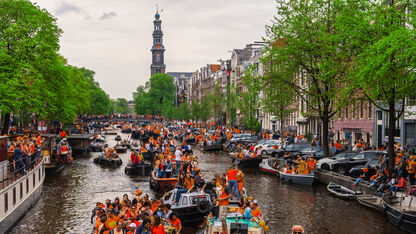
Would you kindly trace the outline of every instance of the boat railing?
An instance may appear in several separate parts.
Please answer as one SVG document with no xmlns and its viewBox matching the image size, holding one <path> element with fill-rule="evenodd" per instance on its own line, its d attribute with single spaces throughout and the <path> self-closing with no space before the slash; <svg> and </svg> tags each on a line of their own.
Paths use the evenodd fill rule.
<svg viewBox="0 0 416 234">
<path fill-rule="evenodd" d="M 40 153 L 42 151 L 39 149 L 32 155 L 23 156 L 20 160 L 9 159 L 5 165 L 0 168 L 0 175 L 2 175 L 2 179 L 0 181 L 0 190 L 5 188 L 12 184 L 23 176 L 27 174 L 38 166 L 42 161 L 42 157 Z"/>
</svg>

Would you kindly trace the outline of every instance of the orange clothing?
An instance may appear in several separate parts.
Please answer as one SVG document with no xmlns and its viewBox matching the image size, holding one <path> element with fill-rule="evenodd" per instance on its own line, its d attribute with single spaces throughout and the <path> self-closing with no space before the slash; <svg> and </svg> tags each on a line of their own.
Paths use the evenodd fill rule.
<svg viewBox="0 0 416 234">
<path fill-rule="evenodd" d="M 221 199 L 226 197 L 230 195 L 228 194 L 227 194 L 224 187 L 221 188 L 221 189 L 219 198 Z M 220 200 L 219 203 L 220 206 L 229 205 L 229 197 L 228 199 Z"/>
<path fill-rule="evenodd" d="M 256 207 L 255 209 L 251 211 L 251 215 L 254 217 L 259 217 L 261 214 L 261 212 L 259 208 L 260 207 Z"/>
<path fill-rule="evenodd" d="M 154 227 L 154 226 L 150 229 L 152 229 L 152 234 L 165 234 L 165 230 L 163 225 L 161 223 L 158 227 Z"/>
<path fill-rule="evenodd" d="M 177 217 L 175 221 L 171 220 L 169 220 L 170 225 L 174 227 L 178 230 L 181 228 L 181 222 Z"/>
<path fill-rule="evenodd" d="M 194 185 L 194 180 L 193 178 L 187 179 L 189 178 L 185 178 L 185 188 L 189 189 L 188 190 L 192 188 Z"/>
</svg>

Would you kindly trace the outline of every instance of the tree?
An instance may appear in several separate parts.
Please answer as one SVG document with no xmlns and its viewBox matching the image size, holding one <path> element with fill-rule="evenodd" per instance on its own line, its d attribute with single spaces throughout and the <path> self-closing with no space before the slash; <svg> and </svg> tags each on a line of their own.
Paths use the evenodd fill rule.
<svg viewBox="0 0 416 234">
<path fill-rule="evenodd" d="M 331 118 L 337 113 L 336 102 L 339 97 L 339 92 L 343 86 L 343 81 L 351 59 L 347 49 L 351 48 L 346 44 L 346 38 L 339 35 L 346 36 L 344 27 L 337 27 L 337 21 L 341 11 L 347 7 L 346 3 L 351 1 L 335 0 L 318 1 L 314 0 L 277 0 L 278 15 L 274 20 L 272 25 L 266 27 L 267 40 L 270 46 L 266 47 L 266 52 L 278 67 L 279 71 L 286 74 L 277 77 L 283 82 L 289 85 L 297 95 L 301 99 L 306 103 L 309 115 L 318 117 L 322 123 L 322 141 L 325 157 L 329 156 L 328 124 Z M 275 46 L 283 40 L 285 46 Z"/>
<path fill-rule="evenodd" d="M 256 65 L 249 65 L 248 69 L 246 69 L 243 77 L 242 75 L 243 84 L 247 91 L 243 92 L 241 95 L 241 99 L 239 103 L 239 108 L 243 114 L 243 120 L 244 124 L 248 129 L 258 131 L 260 130 L 261 126 L 256 116 L 257 111 L 260 106 L 259 94 L 260 90 L 260 77 L 257 72 L 258 66 Z"/>
<path fill-rule="evenodd" d="M 27 108 L 37 112 L 41 115 L 45 115 L 47 103 L 48 98 L 33 98 L 33 95 L 51 96 L 55 95 L 48 89 L 52 86 L 48 83 L 50 77 L 43 76 L 42 70 L 46 69 L 56 60 L 59 47 L 59 37 L 62 32 L 58 27 L 55 19 L 46 11 L 26 0 L 5 0 L 0 2 L 0 94 L 0 108 L 6 115 L 4 123 L 3 134 L 7 133 L 10 113 L 14 111 L 22 110 Z"/>
<path fill-rule="evenodd" d="M 115 100 L 115 112 L 121 114 L 126 114 L 130 113 L 130 108 L 128 106 L 128 101 L 124 98 L 117 98 L 119 99 Z"/>
<path fill-rule="evenodd" d="M 134 94 L 133 92 L 135 107 L 135 112 L 138 114 L 160 114 L 170 118 L 174 116 L 174 110 L 173 106 L 175 102 L 175 94 L 176 88 L 172 77 L 166 74 L 159 73 L 154 75 L 150 79 L 150 81 L 146 83 L 146 86 L 139 86 Z"/>
<path fill-rule="evenodd" d="M 209 104 L 208 105 L 211 111 L 209 113 L 211 114 L 209 115 L 210 117 L 212 113 L 212 117 L 214 117 L 214 121 L 218 123 L 219 119 L 219 117 L 223 114 L 224 108 L 224 98 L 222 92 L 221 88 L 220 90 L 220 85 L 221 84 L 217 83 L 214 88 L 214 92 L 211 93 L 206 96 L 206 98 Z"/>
<path fill-rule="evenodd" d="M 193 100 L 190 107 L 191 118 L 194 120 L 200 120 L 201 118 L 200 114 L 201 110 L 201 107 L 199 103 L 195 100 Z"/>
<path fill-rule="evenodd" d="M 89 114 L 98 115 L 110 114 L 111 104 L 110 98 L 108 94 L 101 88 L 98 82 L 94 80 L 94 78 L 95 72 L 91 70 L 84 68 L 79 68 L 79 69 L 83 74 L 87 80 L 89 84 L 89 88 L 90 98 L 89 102 L 90 108 Z"/>
<path fill-rule="evenodd" d="M 350 73 L 348 77 L 351 85 L 348 92 L 354 91 L 361 94 L 381 110 L 388 114 L 388 142 L 389 170 L 392 171 L 394 166 L 394 140 L 396 121 L 400 119 L 405 111 L 405 98 L 416 95 L 416 56 L 415 58 L 416 51 L 415 12 L 412 8 L 411 1 L 405 1 L 391 0 L 389 1 L 383 1 L 359 2 L 355 8 L 351 7 L 345 10 L 343 17 L 342 26 L 348 28 L 349 33 L 348 38 L 348 43 L 355 46 L 354 55 L 354 60 L 351 66 Z M 353 28 L 351 24 L 355 24 Z"/>
</svg>

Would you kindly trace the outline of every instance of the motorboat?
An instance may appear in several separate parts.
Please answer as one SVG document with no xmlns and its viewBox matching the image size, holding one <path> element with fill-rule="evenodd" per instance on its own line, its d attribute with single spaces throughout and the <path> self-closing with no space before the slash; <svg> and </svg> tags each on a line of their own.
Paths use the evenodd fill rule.
<svg viewBox="0 0 416 234">
<path fill-rule="evenodd" d="M 171 191 L 175 186 L 178 181 L 178 179 L 177 177 L 169 178 L 159 178 L 155 176 L 155 171 L 153 170 L 151 174 L 149 183 L 150 187 L 158 192 L 166 193 L 167 192 Z"/>
<path fill-rule="evenodd" d="M 103 150 L 103 148 L 105 144 L 101 142 L 92 142 L 91 145 L 91 151 L 94 152 L 102 152 Z"/>
<path fill-rule="evenodd" d="M 275 175 L 279 174 L 279 169 L 280 161 L 275 158 L 263 158 L 261 164 L 260 162 L 259 167 L 261 170 L 263 172 L 271 174 L 275 174 Z"/>
<path fill-rule="evenodd" d="M 254 168 L 259 168 L 259 166 L 263 159 L 262 157 L 245 157 L 243 158 L 234 158 L 233 160 L 233 164 L 236 161 L 239 167 Z"/>
<path fill-rule="evenodd" d="M 330 182 L 327 187 L 327 190 L 331 193 L 338 197 L 346 199 L 352 199 L 356 197 L 354 196 L 360 195 L 363 193 L 360 191 L 354 191 L 343 186 Z"/>
<path fill-rule="evenodd" d="M 209 214 L 211 210 L 211 201 L 210 196 L 202 191 L 193 191 L 189 193 L 182 193 L 178 201 L 179 202 L 175 202 L 176 195 L 178 189 L 173 189 L 164 195 L 161 200 L 165 205 L 170 203 L 172 211 L 178 214 L 179 218 L 184 226 L 195 227 L 199 227 L 203 225 L 205 221 L 205 219 Z"/>
<path fill-rule="evenodd" d="M 315 175 L 313 172 L 310 174 L 290 174 L 280 171 L 282 172 L 279 172 L 280 179 L 286 182 L 292 183 L 295 184 L 307 185 L 311 185 L 313 184 L 315 179 Z"/>
<path fill-rule="evenodd" d="M 93 161 L 94 163 L 99 164 L 105 166 L 118 166 L 122 165 L 122 161 L 121 158 L 117 157 L 119 158 L 110 157 L 110 158 L 104 156 L 104 154 L 103 154 L 94 158 Z"/>
<path fill-rule="evenodd" d="M 72 155 L 73 157 L 78 156 L 88 155 L 91 151 L 91 145 L 90 138 L 93 136 L 89 134 L 76 134 L 74 135 L 70 135 L 67 140 L 72 150 Z"/>
<path fill-rule="evenodd" d="M 117 135 L 115 138 L 116 141 L 121 141 L 122 139 L 120 135 Z"/>
<path fill-rule="evenodd" d="M 115 149 L 117 153 L 126 153 L 127 151 L 127 147 L 121 145 L 117 145 L 116 147 L 115 145 Z"/>
<path fill-rule="evenodd" d="M 201 149 L 204 151 L 222 151 L 223 149 L 223 144 L 219 143 L 214 143 L 210 145 L 201 145 Z"/>
<path fill-rule="evenodd" d="M 39 154 L 44 158 L 45 170 L 47 175 L 54 174 L 58 173 L 66 166 L 72 162 L 72 151 L 68 144 L 66 146 L 66 150 L 61 152 L 57 150 L 56 137 L 58 136 L 54 134 L 45 134 L 41 136 L 45 139 L 43 145 L 42 149 Z"/>
<path fill-rule="evenodd" d="M 219 218 L 209 217 L 208 216 L 206 224 L 196 234 L 215 234 L 224 232 L 225 233 L 238 233 L 263 234 L 267 232 L 268 228 L 264 220 L 254 218 L 250 219 L 245 218 L 242 214 L 237 211 L 237 207 L 231 205 L 229 206 L 221 206 Z"/>
<path fill-rule="evenodd" d="M 399 227 L 404 230 L 411 233 L 416 233 L 416 205 L 413 201 L 416 197 L 412 195 L 407 195 L 406 193 L 400 192 L 393 193 L 389 192 L 384 194 L 382 198 L 382 202 L 384 207 L 383 212 L 387 217 L 392 224 Z"/>
</svg>

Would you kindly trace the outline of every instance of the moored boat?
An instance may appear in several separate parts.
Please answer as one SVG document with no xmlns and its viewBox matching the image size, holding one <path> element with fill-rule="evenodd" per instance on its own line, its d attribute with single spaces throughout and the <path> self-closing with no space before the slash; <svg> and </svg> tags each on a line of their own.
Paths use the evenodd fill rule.
<svg viewBox="0 0 416 234">
<path fill-rule="evenodd" d="M 279 161 L 274 158 L 263 158 L 261 163 L 259 164 L 259 168 L 260 168 L 262 172 L 273 174 L 279 174 Z"/>
<path fill-rule="evenodd" d="M 212 143 L 214 144 L 204 146 L 203 144 L 201 147 L 201 149 L 204 151 L 222 151 L 223 149 L 223 144 L 219 143 Z"/>
<path fill-rule="evenodd" d="M 57 135 L 51 134 L 45 134 L 42 136 L 45 140 L 42 149 L 40 153 L 44 160 L 46 174 L 55 174 L 62 170 L 62 169 L 72 161 L 72 150 L 66 142 L 66 140 L 62 140 L 57 146 L 56 143 L 56 139 Z"/>
<path fill-rule="evenodd" d="M 390 192 L 385 194 L 384 194 L 382 198 L 382 202 L 384 207 L 383 214 L 385 214 L 393 225 L 397 226 L 406 231 L 412 233 L 416 233 L 416 204 L 413 203 L 414 196 L 408 195 L 402 192 L 398 192 L 394 195 Z"/>
<path fill-rule="evenodd" d="M 280 172 L 279 175 L 280 175 L 280 179 L 286 182 L 297 184 L 306 185 L 311 185 L 313 184 L 315 179 L 315 175 L 313 172 L 310 174 L 289 174 L 284 172 Z"/>
<path fill-rule="evenodd" d="M 121 141 L 122 139 L 120 135 L 117 135 L 115 138 L 116 141 Z"/>
<path fill-rule="evenodd" d="M 237 162 L 239 167 L 254 168 L 258 168 L 263 159 L 262 157 L 246 157 L 244 158 L 235 158 L 234 157 L 233 162 L 235 161 Z"/>
<path fill-rule="evenodd" d="M 0 173 L 0 200 L 3 202 L 0 202 L 0 233 L 8 233 L 27 213 L 40 198 L 46 173 L 42 157 L 36 158 L 36 159 L 33 169 L 26 171 L 26 174 L 19 176 L 15 176 L 13 171 L 9 171 L 9 162 L 7 159 L 7 137 L 0 137 L 0 171 L 3 173 Z"/>
<path fill-rule="evenodd" d="M 354 197 L 363 193 L 361 191 L 357 192 L 340 185 L 330 182 L 327 187 L 327 190 L 331 193 L 338 197 L 346 199 L 351 199 L 356 198 Z"/>
<path fill-rule="evenodd" d="M 126 153 L 127 151 L 127 147 L 119 145 L 115 146 L 115 149 L 117 153 Z"/>
<path fill-rule="evenodd" d="M 151 188 L 159 192 L 161 192 L 165 193 L 171 191 L 175 186 L 178 180 L 178 178 L 177 177 L 169 178 L 157 178 L 155 175 L 155 171 L 153 170 L 151 174 L 149 183 Z"/>
<path fill-rule="evenodd" d="M 71 147 L 73 156 L 80 156 L 87 155 L 91 152 L 90 139 L 93 136 L 89 134 L 76 134 L 68 137 L 67 141 Z"/>
<path fill-rule="evenodd" d="M 381 211 L 383 210 L 382 198 L 374 195 L 360 195 L 356 196 L 356 198 L 359 203 L 363 205 L 376 210 Z"/>
</svg>

